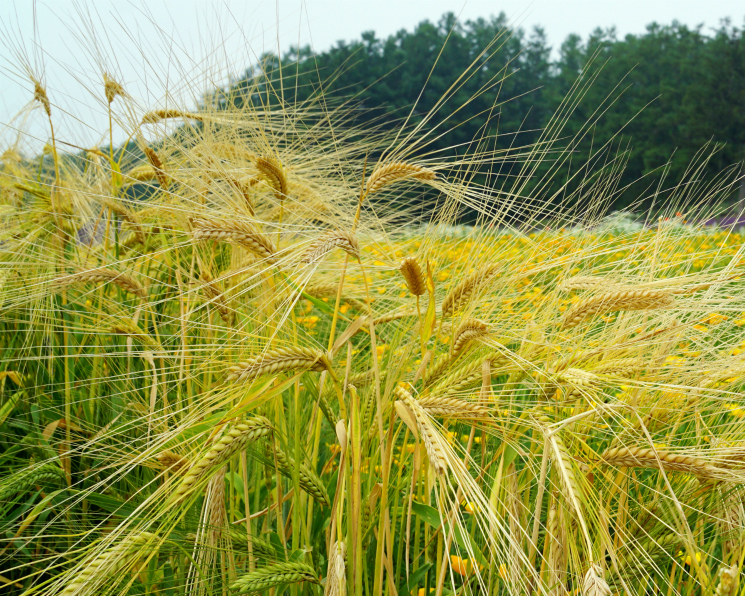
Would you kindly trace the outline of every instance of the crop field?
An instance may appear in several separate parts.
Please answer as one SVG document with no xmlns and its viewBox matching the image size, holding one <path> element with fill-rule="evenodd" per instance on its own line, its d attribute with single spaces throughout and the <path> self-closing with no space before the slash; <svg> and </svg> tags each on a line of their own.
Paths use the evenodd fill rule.
<svg viewBox="0 0 745 596">
<path fill-rule="evenodd" d="M 605 214 L 621 166 L 610 159 L 555 191 L 538 164 L 571 159 L 571 145 L 561 145 L 561 121 L 537 146 L 497 149 L 483 139 L 469 151 L 447 156 L 426 151 L 431 122 L 390 129 L 356 129 L 341 105 L 263 106 L 229 101 L 195 112 L 138 106 L 108 74 L 100 85 L 102 104 L 132 139 L 124 148 L 73 148 L 55 138 L 53 95 L 36 79 L 37 116 L 49 121 L 51 139 L 40 156 L 28 157 L 9 147 L 0 158 L 0 576 L 3 593 L 76 595 L 333 595 L 526 594 L 566 596 L 737 594 L 745 550 L 745 396 L 745 238 L 734 228 L 704 226 L 739 182 L 730 174 L 705 182 L 694 165 L 651 215 Z M 474 224 L 452 231 L 465 213 Z"/>
</svg>

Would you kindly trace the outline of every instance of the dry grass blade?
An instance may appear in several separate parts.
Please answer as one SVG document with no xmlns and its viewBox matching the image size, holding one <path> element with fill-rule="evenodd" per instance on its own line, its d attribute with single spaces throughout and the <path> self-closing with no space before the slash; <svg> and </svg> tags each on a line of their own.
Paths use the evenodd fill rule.
<svg viewBox="0 0 745 596">
<path fill-rule="evenodd" d="M 724 567 L 719 570 L 719 581 L 714 592 L 715 596 L 733 596 L 737 593 L 738 581 L 740 573 L 737 565 L 733 565 L 728 567 Z"/>
<path fill-rule="evenodd" d="M 135 295 L 141 298 L 147 298 L 147 290 L 138 280 L 129 274 L 103 267 L 95 269 L 87 270 L 70 275 L 58 278 L 53 282 L 55 287 L 60 290 L 75 284 L 100 283 L 113 283 L 124 291 Z"/>
<path fill-rule="evenodd" d="M 311 264 L 321 259 L 329 252 L 337 247 L 343 250 L 355 259 L 360 259 L 360 252 L 358 240 L 354 234 L 350 232 L 339 230 L 339 231 L 328 233 L 312 243 L 305 253 L 302 261 Z"/>
<path fill-rule="evenodd" d="M 315 348 L 292 347 L 290 348 L 273 350 L 263 354 L 255 356 L 244 362 L 239 363 L 229 368 L 228 380 L 243 382 L 256 377 L 269 374 L 276 374 L 284 372 L 318 371 L 332 371 L 332 366 L 327 354 L 323 351 Z"/>
<path fill-rule="evenodd" d="M 584 319 L 598 315 L 621 310 L 628 311 L 647 310 L 667 308 L 673 305 L 675 301 L 671 292 L 665 289 L 655 290 L 644 290 L 625 289 L 600 294 L 580 301 L 571 309 L 567 311 L 560 325 L 560 329 L 570 329 L 581 323 Z"/>
<path fill-rule="evenodd" d="M 192 466 L 188 470 L 173 494 L 174 499 L 178 501 L 184 498 L 213 473 L 218 471 L 234 454 L 243 449 L 250 443 L 268 435 L 272 432 L 272 426 L 269 420 L 261 416 L 255 416 L 236 424 L 208 449 L 206 454 L 202 457 Z"/>
<path fill-rule="evenodd" d="M 380 166 L 374 170 L 368 179 L 366 195 L 369 195 L 381 190 L 383 187 L 400 180 L 409 179 L 414 179 L 424 181 L 430 181 L 435 180 L 436 174 L 433 170 L 416 165 L 403 162 L 395 162 Z"/>
<path fill-rule="evenodd" d="M 419 296 L 424 295 L 427 291 L 425 279 L 421 268 L 415 257 L 405 257 L 402 261 L 399 267 L 401 273 L 405 280 L 410 293 L 415 296 Z"/>
<path fill-rule="evenodd" d="M 296 562 L 288 562 L 286 563 L 277 563 L 243 575 L 230 585 L 230 589 L 238 594 L 253 593 L 284 585 L 305 582 L 319 584 L 315 570 L 307 564 Z"/>
<path fill-rule="evenodd" d="M 679 471 L 689 473 L 701 478 L 714 478 L 721 477 L 722 471 L 698 458 L 657 449 L 636 447 L 609 448 L 601 456 L 602 461 L 607 464 L 618 467 L 633 467 L 655 469 L 659 470 L 661 464 L 665 471 Z"/>
<path fill-rule="evenodd" d="M 345 566 L 346 548 L 344 542 L 334 542 L 331 548 L 331 552 L 329 557 L 326 584 L 324 592 L 325 596 L 346 596 L 347 591 Z"/>
<path fill-rule="evenodd" d="M 608 584 L 604 579 L 602 570 L 600 566 L 595 564 L 591 564 L 584 577 L 582 588 L 582 596 L 610 596 L 612 592 Z"/>
<path fill-rule="evenodd" d="M 223 242 L 233 242 L 245 247 L 260 257 L 267 260 L 273 260 L 276 250 L 273 243 L 268 237 L 257 230 L 251 223 L 237 221 L 195 218 L 191 221 L 194 238 L 199 241 L 206 241 L 211 240 Z"/>
</svg>

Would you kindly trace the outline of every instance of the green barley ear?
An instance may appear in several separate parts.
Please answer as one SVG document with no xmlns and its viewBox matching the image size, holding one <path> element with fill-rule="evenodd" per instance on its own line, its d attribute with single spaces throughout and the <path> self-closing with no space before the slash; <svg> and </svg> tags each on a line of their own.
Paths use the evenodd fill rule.
<svg viewBox="0 0 745 596">
<path fill-rule="evenodd" d="M 65 479 L 65 475 L 64 471 L 58 462 L 52 461 L 29 467 L 4 478 L 0 482 L 0 502 L 4 502 L 9 500 L 15 495 L 27 492 L 29 489 L 38 485 L 42 486 L 57 485 L 63 483 Z"/>
<path fill-rule="evenodd" d="M 294 584 L 304 582 L 319 584 L 319 580 L 314 569 L 307 564 L 296 562 L 274 564 L 241 576 L 230 585 L 230 590 L 238 594 L 249 594 L 289 584 Z"/>
<path fill-rule="evenodd" d="M 260 416 L 255 416 L 232 426 L 218 441 L 211 446 L 205 455 L 189 468 L 173 494 L 174 500 L 179 501 L 183 500 L 198 486 L 202 484 L 235 454 L 242 450 L 249 444 L 260 438 L 268 436 L 272 431 L 272 426 L 269 420 Z"/>
</svg>

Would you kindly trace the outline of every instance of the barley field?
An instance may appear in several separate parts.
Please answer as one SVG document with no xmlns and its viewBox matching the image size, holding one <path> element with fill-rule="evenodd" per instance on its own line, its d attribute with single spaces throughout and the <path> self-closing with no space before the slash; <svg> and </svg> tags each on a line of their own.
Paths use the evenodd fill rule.
<svg viewBox="0 0 745 596">
<path fill-rule="evenodd" d="M 330 595 L 528 594 L 565 596 L 737 594 L 745 550 L 745 397 L 745 253 L 738 229 L 705 226 L 739 182 L 730 173 L 708 182 L 699 177 L 696 162 L 654 213 L 606 214 L 621 165 L 612 159 L 555 190 L 542 164 L 572 158 L 560 128 L 569 116 L 559 108 L 553 128 L 534 146 L 497 148 L 485 137 L 454 157 L 427 152 L 427 140 L 440 133 L 434 117 L 392 130 L 355 128 L 344 103 L 234 104 L 229 97 L 195 112 L 136 104 L 122 84 L 104 73 L 98 92 L 112 119 L 129 129 L 130 143 L 121 148 L 73 148 L 56 138 L 54 93 L 35 78 L 36 117 L 48 120 L 50 139 L 41 156 L 27 156 L 8 146 L 0 159 L 0 576 L 4 593 L 75 595 L 279 594 Z M 473 225 L 453 228 L 467 212 Z"/>
</svg>

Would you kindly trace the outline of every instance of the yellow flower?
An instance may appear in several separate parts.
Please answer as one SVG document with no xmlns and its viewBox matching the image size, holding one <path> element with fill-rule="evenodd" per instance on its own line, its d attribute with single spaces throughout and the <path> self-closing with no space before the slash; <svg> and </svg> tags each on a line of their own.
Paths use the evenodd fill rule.
<svg viewBox="0 0 745 596">
<path fill-rule="evenodd" d="M 500 564 L 498 570 L 499 575 L 502 579 L 506 581 L 508 578 L 508 573 L 507 568 L 505 564 Z"/>
<path fill-rule="evenodd" d="M 469 575 L 473 572 L 474 567 L 472 559 L 463 559 L 460 557 L 452 554 L 450 558 L 452 570 L 456 573 L 465 577 Z"/>
<path fill-rule="evenodd" d="M 745 417 L 745 409 L 744 409 L 738 405 L 734 404 L 726 404 L 726 407 L 734 417 L 741 418 Z"/>
<path fill-rule="evenodd" d="M 386 344 L 381 344 L 376 346 L 376 349 L 378 357 L 382 357 L 389 348 L 390 347 Z"/>
</svg>

